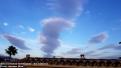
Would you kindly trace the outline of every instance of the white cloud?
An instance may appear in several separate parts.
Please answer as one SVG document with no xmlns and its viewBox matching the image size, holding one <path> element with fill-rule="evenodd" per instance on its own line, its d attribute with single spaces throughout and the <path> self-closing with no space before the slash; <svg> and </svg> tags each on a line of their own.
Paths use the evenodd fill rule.
<svg viewBox="0 0 121 68">
<path fill-rule="evenodd" d="M 19 28 L 23 29 L 26 28 L 22 25 L 18 25 Z"/>
<path fill-rule="evenodd" d="M 28 27 L 28 30 L 31 32 L 35 32 L 35 29 L 31 27 Z"/>
<path fill-rule="evenodd" d="M 8 26 L 8 23 L 6 22 L 3 23 L 4 26 Z"/>
</svg>

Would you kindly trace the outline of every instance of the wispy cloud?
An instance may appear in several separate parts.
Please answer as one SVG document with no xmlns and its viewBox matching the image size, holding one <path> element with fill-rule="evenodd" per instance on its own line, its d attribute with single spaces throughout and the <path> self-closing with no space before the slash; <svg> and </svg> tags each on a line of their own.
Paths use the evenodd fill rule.
<svg viewBox="0 0 121 68">
<path fill-rule="evenodd" d="M 31 32 L 35 32 L 35 29 L 31 27 L 28 27 L 28 30 Z"/>
<path fill-rule="evenodd" d="M 19 28 L 24 29 L 26 28 L 22 25 L 18 25 Z"/>
<path fill-rule="evenodd" d="M 77 54 L 81 54 L 81 49 L 79 48 L 74 48 L 72 49 L 66 53 L 72 55 Z"/>
<path fill-rule="evenodd" d="M 19 38 L 12 35 L 10 35 L 6 34 L 5 36 L 4 34 L 4 38 L 8 40 L 8 42 L 9 42 L 13 45 L 21 49 L 25 50 L 29 50 L 31 48 L 29 48 L 25 45 L 25 41 Z"/>
<path fill-rule="evenodd" d="M 113 51 L 112 52 L 108 50 L 106 51 L 101 51 L 98 53 L 94 53 L 93 55 L 89 55 L 91 56 L 98 59 L 118 59 L 121 55 L 120 54 L 121 52 Z"/>
<path fill-rule="evenodd" d="M 94 57 L 95 55 L 95 58 L 116 58 L 120 56 L 118 55 L 121 49 L 121 45 L 117 44 L 109 44 L 102 47 L 98 48 L 97 49 L 85 52 L 85 54 L 89 56 L 93 56 Z"/>
<path fill-rule="evenodd" d="M 84 9 L 83 8 L 86 1 L 87 0 L 48 0 L 50 1 L 46 4 L 50 7 L 49 8 L 53 10 L 57 13 L 64 17 L 71 18 L 76 16 L 80 16 L 80 15 Z"/>
<path fill-rule="evenodd" d="M 98 49 L 99 50 L 112 49 L 117 50 L 121 50 L 121 45 L 117 44 L 109 44 L 105 46 Z"/>
<path fill-rule="evenodd" d="M 6 34 L 9 33 L 8 31 L 0 26 L 0 35 Z"/>
<path fill-rule="evenodd" d="M 121 56 L 118 52 L 118 54 L 116 54 L 105 56 L 100 57 L 98 58 L 105 59 L 119 59 L 120 55 Z"/>
<path fill-rule="evenodd" d="M 105 32 L 101 32 L 103 33 L 100 33 L 92 37 L 89 41 L 89 43 L 91 43 L 95 44 L 104 42 L 108 37 L 108 34 Z"/>
<path fill-rule="evenodd" d="M 8 23 L 6 22 L 3 23 L 4 26 L 8 26 Z"/>
<path fill-rule="evenodd" d="M 82 54 L 82 49 L 80 48 L 73 48 L 68 51 L 61 54 L 64 55 L 66 57 L 75 58 L 76 57 L 80 57 L 80 54 Z"/>
</svg>

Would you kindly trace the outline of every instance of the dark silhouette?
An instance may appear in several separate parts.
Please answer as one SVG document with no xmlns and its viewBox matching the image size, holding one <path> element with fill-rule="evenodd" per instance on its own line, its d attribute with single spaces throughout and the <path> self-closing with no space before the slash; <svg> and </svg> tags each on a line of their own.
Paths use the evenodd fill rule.
<svg viewBox="0 0 121 68">
<path fill-rule="evenodd" d="M 121 42 L 118 43 L 121 44 Z"/>
<path fill-rule="evenodd" d="M 81 54 L 80 57 L 81 59 L 85 59 L 85 55 L 83 54 Z"/>
<path fill-rule="evenodd" d="M 6 53 L 10 56 L 10 59 L 12 55 L 16 55 L 17 54 L 17 50 L 16 47 L 15 47 L 11 45 L 12 46 L 9 46 L 6 50 L 5 48 Z"/>
</svg>

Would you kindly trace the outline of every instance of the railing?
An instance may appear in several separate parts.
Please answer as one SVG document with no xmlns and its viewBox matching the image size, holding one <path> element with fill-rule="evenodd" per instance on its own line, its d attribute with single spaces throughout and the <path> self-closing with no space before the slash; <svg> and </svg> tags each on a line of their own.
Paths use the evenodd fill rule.
<svg viewBox="0 0 121 68">
<path fill-rule="evenodd" d="M 85 67 L 83 68 L 88 67 L 89 68 L 94 67 L 98 68 L 98 67 L 100 68 L 103 67 L 101 68 L 105 67 L 103 68 L 108 67 L 112 68 L 110 67 L 117 68 L 121 68 L 121 63 L 119 64 L 114 63 L 107 65 L 109 64 L 103 63 L 102 64 L 96 63 L 92 64 L 94 63 L 86 63 L 82 62 L 84 63 L 79 63 L 79 65 L 77 65 L 77 63 L 72 64 L 74 63 L 69 64 L 71 63 L 60 64 L 52 63 L 54 64 L 44 63 L 0 63 L 0 68 L 3 68 L 1 67 L 5 68 L 9 67 L 8 68 L 10 67 L 15 68 L 19 67 L 17 68 L 23 68 L 36 67 L 62 67 L 67 68 L 65 67 L 70 68 L 81 68 Z"/>
<path fill-rule="evenodd" d="M 75 59 L 77 60 L 71 59 L 43 59 L 37 60 L 39 59 L 35 60 L 31 60 L 27 59 L 29 60 L 21 60 L 11 63 L 5 63 L 7 62 L 0 63 L 2 66 L 2 64 L 11 65 L 11 64 L 16 65 L 32 66 L 48 66 L 48 65 L 52 66 L 56 65 L 54 66 L 63 66 L 61 65 L 66 66 L 79 66 L 77 67 L 82 66 L 89 66 L 94 67 L 92 66 L 103 67 L 121 67 L 121 60 L 92 60 L 84 59 L 86 60 L 81 60 Z"/>
</svg>

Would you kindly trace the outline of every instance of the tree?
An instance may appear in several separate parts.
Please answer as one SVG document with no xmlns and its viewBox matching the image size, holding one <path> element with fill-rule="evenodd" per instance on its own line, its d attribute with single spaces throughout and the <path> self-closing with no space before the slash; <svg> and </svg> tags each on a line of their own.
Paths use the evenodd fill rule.
<svg viewBox="0 0 121 68">
<path fill-rule="evenodd" d="M 17 54 L 17 50 L 16 47 L 15 47 L 11 45 L 12 46 L 9 46 L 6 50 L 5 48 L 6 53 L 10 56 L 10 59 L 12 55 L 16 55 Z"/>
<path fill-rule="evenodd" d="M 118 43 L 121 44 L 121 42 Z"/>
</svg>

